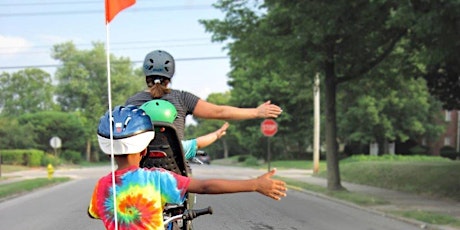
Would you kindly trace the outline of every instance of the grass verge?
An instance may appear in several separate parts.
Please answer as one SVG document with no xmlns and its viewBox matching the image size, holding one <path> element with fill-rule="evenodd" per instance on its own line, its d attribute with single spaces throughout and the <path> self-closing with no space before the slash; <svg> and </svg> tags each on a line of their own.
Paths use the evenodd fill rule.
<svg viewBox="0 0 460 230">
<path fill-rule="evenodd" d="M 288 186 L 310 191 L 317 193 L 340 200 L 348 202 L 364 207 L 369 207 L 381 205 L 386 205 L 391 203 L 385 200 L 378 197 L 360 193 L 345 191 L 330 191 L 322 186 L 314 185 L 287 178 L 274 176 L 275 178 L 280 179 L 286 182 Z M 393 210 L 384 212 L 397 216 L 404 217 L 410 219 L 421 221 L 425 223 L 437 225 L 447 225 L 456 227 L 460 227 L 460 220 L 455 217 L 449 215 L 432 212 L 417 210 L 395 211 Z"/>
<path fill-rule="evenodd" d="M 288 186 L 292 186 L 298 188 L 326 195 L 330 197 L 336 198 L 338 199 L 347 201 L 361 206 L 367 206 L 382 205 L 389 204 L 389 202 L 385 200 L 378 197 L 366 194 L 350 192 L 345 190 L 341 191 L 330 191 L 322 186 L 314 185 L 302 182 L 292 179 L 281 177 L 276 177 L 274 178 L 279 178 L 288 184 Z"/>
<path fill-rule="evenodd" d="M 446 215 L 433 212 L 430 212 L 418 210 L 412 210 L 410 211 L 390 211 L 391 214 L 404 217 L 411 219 L 415 219 L 426 223 L 438 225 L 448 225 L 458 227 L 460 227 L 460 220 L 454 217 Z"/>
<path fill-rule="evenodd" d="M 18 194 L 31 191 L 40 188 L 47 186 L 49 186 L 60 183 L 65 182 L 70 180 L 70 178 L 66 177 L 57 177 L 59 178 L 54 178 L 50 179 L 46 178 L 41 178 L 29 179 L 21 181 L 8 183 L 1 186 L 0 187 L 0 199 L 1 199 Z"/>
</svg>

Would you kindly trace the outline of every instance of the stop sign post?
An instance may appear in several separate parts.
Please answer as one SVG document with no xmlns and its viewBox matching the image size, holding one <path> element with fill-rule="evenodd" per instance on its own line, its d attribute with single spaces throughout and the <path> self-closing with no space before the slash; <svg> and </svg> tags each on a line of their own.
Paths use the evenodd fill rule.
<svg viewBox="0 0 460 230">
<path fill-rule="evenodd" d="M 270 149 L 270 137 L 274 136 L 277 133 L 278 129 L 278 125 L 276 121 L 272 119 L 265 119 L 261 124 L 261 131 L 263 135 L 267 137 L 267 155 L 268 171 L 270 171 L 271 152 Z"/>
</svg>

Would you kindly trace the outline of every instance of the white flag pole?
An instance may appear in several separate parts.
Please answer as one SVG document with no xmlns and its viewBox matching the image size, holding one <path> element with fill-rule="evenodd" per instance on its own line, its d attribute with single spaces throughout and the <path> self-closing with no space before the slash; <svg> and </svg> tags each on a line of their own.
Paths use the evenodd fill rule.
<svg viewBox="0 0 460 230">
<path fill-rule="evenodd" d="M 111 90 L 111 77 L 110 56 L 109 27 L 109 23 L 106 23 L 106 53 L 107 75 L 107 85 L 108 101 L 109 119 L 110 117 L 109 124 L 110 132 L 111 154 L 111 168 L 112 182 L 113 198 L 114 214 L 115 230 L 118 230 L 117 211 L 116 191 L 115 174 L 115 162 L 114 157 L 113 136 L 113 132 L 112 113 Z"/>
</svg>

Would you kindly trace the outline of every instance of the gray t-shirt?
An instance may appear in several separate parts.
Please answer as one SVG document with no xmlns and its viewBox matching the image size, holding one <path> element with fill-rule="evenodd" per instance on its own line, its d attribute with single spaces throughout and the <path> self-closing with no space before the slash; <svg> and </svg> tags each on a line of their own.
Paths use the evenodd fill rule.
<svg viewBox="0 0 460 230">
<path fill-rule="evenodd" d="M 187 115 L 193 114 L 194 109 L 200 98 L 195 95 L 185 91 L 176 90 L 172 89 L 170 93 L 164 95 L 161 99 L 168 101 L 174 105 L 177 111 L 177 117 L 173 124 L 175 126 L 179 139 L 183 140 L 184 138 L 185 120 Z M 140 106 L 148 101 L 153 100 L 149 92 L 144 91 L 137 93 L 131 97 L 126 100 L 125 105 L 131 105 Z"/>
</svg>

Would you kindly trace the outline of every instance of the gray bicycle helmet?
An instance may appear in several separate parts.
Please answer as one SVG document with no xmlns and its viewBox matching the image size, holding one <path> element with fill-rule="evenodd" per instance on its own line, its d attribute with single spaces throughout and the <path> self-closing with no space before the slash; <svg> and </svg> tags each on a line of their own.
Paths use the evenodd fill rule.
<svg viewBox="0 0 460 230">
<path fill-rule="evenodd" d="M 161 76 L 170 79 L 173 77 L 175 70 L 175 62 L 173 57 L 168 52 L 160 50 L 156 50 L 147 54 L 144 61 L 143 68 L 143 69 L 145 76 Z"/>
</svg>

